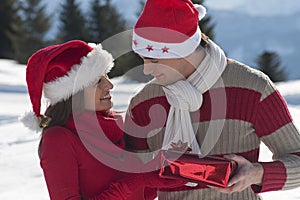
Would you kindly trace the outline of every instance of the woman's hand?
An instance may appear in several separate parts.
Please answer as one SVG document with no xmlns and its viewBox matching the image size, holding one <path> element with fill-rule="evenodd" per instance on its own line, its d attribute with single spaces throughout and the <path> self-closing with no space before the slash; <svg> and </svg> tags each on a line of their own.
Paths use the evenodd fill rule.
<svg viewBox="0 0 300 200">
<path fill-rule="evenodd" d="M 238 166 L 238 168 L 235 175 L 229 180 L 228 187 L 226 188 L 222 188 L 209 186 L 209 187 L 214 189 L 219 192 L 226 193 L 230 194 L 236 192 L 240 192 L 247 188 L 248 187 L 254 184 L 257 185 L 261 185 L 262 183 L 263 175 L 264 173 L 262 165 L 258 163 L 252 163 L 246 159 L 244 157 L 233 154 L 229 155 L 224 156 L 224 158 L 233 161 L 237 162 Z"/>
</svg>

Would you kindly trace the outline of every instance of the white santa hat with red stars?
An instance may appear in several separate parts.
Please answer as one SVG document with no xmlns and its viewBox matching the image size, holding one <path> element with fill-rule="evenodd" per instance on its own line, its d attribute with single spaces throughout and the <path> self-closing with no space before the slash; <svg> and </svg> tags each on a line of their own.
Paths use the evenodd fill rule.
<svg viewBox="0 0 300 200">
<path fill-rule="evenodd" d="M 197 23 L 206 15 L 206 9 L 202 5 L 194 4 L 189 0 L 147 0 L 143 10 L 134 27 L 132 45 L 133 50 L 138 54 L 144 57 L 163 59 L 170 58 L 182 58 L 191 54 L 199 45 L 201 41 L 201 31 Z"/>
<path fill-rule="evenodd" d="M 67 99 L 83 89 L 90 84 L 98 80 L 103 75 L 109 72 L 113 66 L 113 56 L 105 50 L 103 50 L 101 44 L 96 45 L 88 44 L 79 40 L 73 40 L 62 44 L 50 46 L 42 49 L 38 51 L 29 58 L 26 71 L 26 80 L 33 111 L 27 113 L 23 116 L 20 117 L 20 121 L 31 130 L 40 131 L 42 127 L 40 127 L 40 122 L 44 117 L 41 113 L 41 105 L 42 93 L 51 105 L 54 105 L 59 102 Z"/>
</svg>

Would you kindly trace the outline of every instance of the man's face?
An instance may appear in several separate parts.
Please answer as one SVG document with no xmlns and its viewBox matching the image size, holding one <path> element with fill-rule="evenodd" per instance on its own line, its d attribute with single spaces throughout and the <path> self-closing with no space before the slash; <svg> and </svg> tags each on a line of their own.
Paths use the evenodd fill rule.
<svg viewBox="0 0 300 200">
<path fill-rule="evenodd" d="M 144 63 L 144 74 L 147 75 L 151 75 L 155 78 L 156 78 L 157 82 L 162 85 L 168 85 L 180 80 L 187 78 L 190 75 L 187 69 L 189 65 L 188 64 L 187 60 L 185 58 L 167 59 L 156 59 L 139 56 L 143 59 Z"/>
</svg>

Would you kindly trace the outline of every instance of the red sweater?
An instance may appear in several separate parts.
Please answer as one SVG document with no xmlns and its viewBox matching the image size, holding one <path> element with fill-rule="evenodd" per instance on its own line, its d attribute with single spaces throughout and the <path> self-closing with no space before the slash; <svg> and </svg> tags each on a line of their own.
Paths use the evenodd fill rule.
<svg viewBox="0 0 300 200">
<path fill-rule="evenodd" d="M 130 174 L 114 169 L 98 160 L 89 152 L 84 144 L 86 141 L 91 142 L 109 155 L 111 153 L 118 154 L 118 152 L 103 141 L 99 135 L 100 140 L 89 140 L 90 135 L 84 143 L 82 141 L 82 135 L 78 134 L 76 129 L 83 133 L 89 133 L 96 128 L 90 119 L 90 113 L 83 113 L 78 120 L 83 123 L 77 123 L 76 117 L 76 127 L 72 116 L 64 127 L 56 126 L 45 130 L 42 140 L 41 157 L 41 164 L 51 199 L 57 200 L 68 199 L 127 199 L 143 199 L 143 187 L 133 188 L 137 185 L 142 185 L 142 180 L 135 180 L 135 185 L 128 186 L 128 182 Z M 124 148 L 123 132 L 121 129 L 122 121 L 122 117 L 108 118 L 98 114 L 98 120 L 107 137 L 120 148 Z"/>
</svg>

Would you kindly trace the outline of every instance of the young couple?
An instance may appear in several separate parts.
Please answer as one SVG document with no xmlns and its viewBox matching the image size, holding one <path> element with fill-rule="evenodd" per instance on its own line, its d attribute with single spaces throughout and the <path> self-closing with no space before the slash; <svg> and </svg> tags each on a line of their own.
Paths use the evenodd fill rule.
<svg viewBox="0 0 300 200">
<path fill-rule="evenodd" d="M 42 49 L 32 55 L 28 62 L 26 74 L 29 94 L 32 104 L 33 112 L 26 115 L 22 120 L 30 129 L 42 131 L 39 153 L 45 178 L 51 199 L 154 199 L 157 195 L 159 199 L 217 199 L 248 200 L 261 199 L 259 193 L 269 191 L 292 189 L 300 185 L 299 175 L 300 171 L 300 135 L 290 115 L 285 101 L 267 76 L 260 72 L 226 57 L 220 47 L 201 33 L 197 23 L 207 14 L 205 8 L 200 5 L 194 5 L 188 0 L 148 0 L 134 27 L 132 41 L 132 48 L 144 61 L 144 73 L 155 77 L 143 89 L 131 99 L 124 123 L 122 117 L 111 110 L 112 106 L 110 91 L 113 87 L 107 75 L 113 64 L 113 57 L 99 45 L 91 46 L 84 42 L 76 40 Z M 238 164 L 237 172 L 229 181 L 228 188 L 217 188 L 199 184 L 193 188 L 181 181 L 161 178 L 158 174 L 159 169 L 135 171 L 120 170 L 130 166 L 135 169 L 146 167 L 148 163 L 156 162 L 159 150 L 170 147 L 171 142 L 185 141 L 193 152 L 209 155 L 221 156 Z M 273 162 L 258 162 L 260 142 L 268 146 L 273 154 Z M 151 152 L 155 158 L 141 161 L 137 156 L 121 156 L 126 152 Z M 42 93 L 50 102 L 44 114 L 41 114 L 41 101 Z"/>
</svg>

